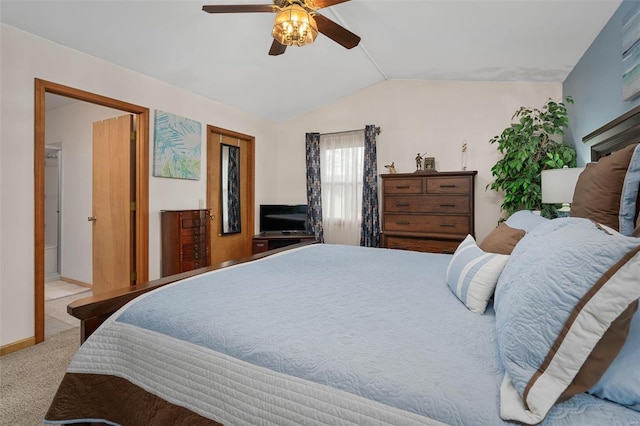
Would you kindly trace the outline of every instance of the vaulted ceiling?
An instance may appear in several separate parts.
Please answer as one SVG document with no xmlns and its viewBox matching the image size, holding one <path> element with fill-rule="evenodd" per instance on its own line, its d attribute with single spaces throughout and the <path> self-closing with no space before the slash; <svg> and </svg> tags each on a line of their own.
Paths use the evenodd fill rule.
<svg viewBox="0 0 640 426">
<path fill-rule="evenodd" d="M 210 14 L 201 11 L 204 4 L 268 4 L 271 0 L 135 1 L 62 1 L 0 0 L 0 22 L 163 81 L 265 119 L 278 122 L 289 119 L 384 80 L 399 79 L 562 82 L 619 6 L 621 0 L 423 0 L 353 0 L 320 10 L 322 14 L 359 35 L 363 41 L 349 51 L 321 34 L 311 46 L 288 48 L 283 56 L 268 56 L 274 15 L 270 13 Z"/>
</svg>

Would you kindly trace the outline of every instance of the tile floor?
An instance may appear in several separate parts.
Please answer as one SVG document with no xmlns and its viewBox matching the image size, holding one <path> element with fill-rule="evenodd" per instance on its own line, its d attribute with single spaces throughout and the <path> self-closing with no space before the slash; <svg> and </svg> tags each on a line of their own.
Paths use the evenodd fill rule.
<svg viewBox="0 0 640 426">
<path fill-rule="evenodd" d="M 78 299 L 91 296 L 91 289 L 62 281 L 45 282 L 45 339 L 49 336 L 57 333 L 80 325 L 79 320 L 68 314 L 66 310 L 68 304 Z"/>
</svg>

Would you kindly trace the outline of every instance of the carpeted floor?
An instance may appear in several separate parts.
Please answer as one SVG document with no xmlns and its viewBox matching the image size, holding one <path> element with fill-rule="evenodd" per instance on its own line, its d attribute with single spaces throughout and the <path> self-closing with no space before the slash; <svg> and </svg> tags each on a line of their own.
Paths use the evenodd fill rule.
<svg viewBox="0 0 640 426">
<path fill-rule="evenodd" d="M 42 343 L 0 358 L 0 425 L 13 426 L 29 426 L 40 425 L 67 368 L 73 356 L 80 345 L 80 334 L 79 327 L 75 327 L 50 336 Z"/>
</svg>

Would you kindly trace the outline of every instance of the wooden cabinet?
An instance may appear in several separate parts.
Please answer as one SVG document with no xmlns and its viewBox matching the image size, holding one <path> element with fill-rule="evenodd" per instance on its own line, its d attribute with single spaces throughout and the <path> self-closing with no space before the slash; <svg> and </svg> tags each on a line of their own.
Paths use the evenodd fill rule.
<svg viewBox="0 0 640 426">
<path fill-rule="evenodd" d="M 474 184 L 476 171 L 387 174 L 382 175 L 382 247 L 428 252 L 453 253 L 461 241 L 469 234 L 474 235 Z"/>
<path fill-rule="evenodd" d="M 295 244 L 305 241 L 315 241 L 315 235 L 291 233 L 273 232 L 266 233 L 266 232 L 254 236 L 252 242 L 252 254 L 262 253 L 262 252 Z"/>
<path fill-rule="evenodd" d="M 210 238 L 210 213 L 208 209 L 199 210 L 161 210 L 162 256 L 162 277 L 209 266 L 210 252 L 209 244 Z"/>
</svg>

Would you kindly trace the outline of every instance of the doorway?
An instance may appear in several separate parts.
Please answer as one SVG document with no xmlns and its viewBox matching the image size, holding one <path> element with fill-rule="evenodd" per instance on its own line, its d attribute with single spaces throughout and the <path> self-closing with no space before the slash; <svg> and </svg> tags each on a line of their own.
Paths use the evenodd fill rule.
<svg viewBox="0 0 640 426">
<path fill-rule="evenodd" d="M 52 144 L 46 146 L 45 155 L 45 236 L 44 242 L 45 258 L 45 278 L 46 282 L 59 280 L 61 272 L 61 221 L 62 177 L 62 150 L 61 145 Z"/>
<path fill-rule="evenodd" d="M 210 234 L 210 259 L 212 265 L 234 259 L 238 259 L 252 254 L 252 239 L 254 232 L 255 202 L 254 187 L 254 167 L 255 137 L 208 125 L 207 130 L 207 205 L 213 217 L 212 226 Z M 222 146 L 239 147 L 239 153 L 239 186 L 239 210 L 240 216 L 238 226 L 231 232 L 225 231 L 224 226 L 226 218 L 223 213 L 222 192 Z"/>
<path fill-rule="evenodd" d="M 148 221 L 149 149 L 149 109 L 135 105 L 39 79 L 35 79 L 34 190 L 35 211 L 34 230 L 34 264 L 35 344 L 44 341 L 44 292 L 45 270 L 45 127 L 46 112 L 45 107 L 46 93 L 54 94 L 130 113 L 134 116 L 138 126 L 134 141 L 135 153 L 131 160 L 135 165 L 135 173 L 131 178 L 135 188 L 136 212 L 133 228 L 135 229 L 131 236 L 135 251 L 134 263 L 137 273 L 134 282 L 141 283 L 148 280 Z"/>
</svg>

